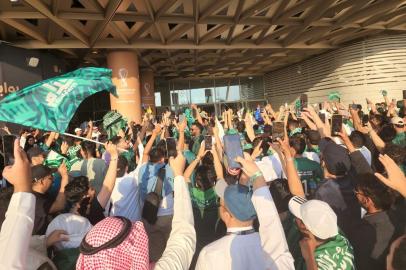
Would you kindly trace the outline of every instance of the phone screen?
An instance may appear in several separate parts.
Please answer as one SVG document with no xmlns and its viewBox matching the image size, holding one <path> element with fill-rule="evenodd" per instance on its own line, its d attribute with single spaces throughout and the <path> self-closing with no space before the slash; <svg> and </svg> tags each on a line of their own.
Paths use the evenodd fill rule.
<svg viewBox="0 0 406 270">
<path fill-rule="evenodd" d="M 2 139 L 3 143 L 2 148 L 3 146 L 3 150 L 5 161 L 4 160 L 5 166 L 6 166 L 14 164 L 14 142 L 16 138 L 16 136 L 12 135 L 4 135 Z"/>
<path fill-rule="evenodd" d="M 362 118 L 362 124 L 363 126 L 367 126 L 367 125 L 369 121 L 369 115 L 368 114 L 364 114 Z"/>
<path fill-rule="evenodd" d="M 302 94 L 300 97 L 300 111 L 304 111 L 302 110 L 308 106 L 308 98 L 307 94 Z"/>
<path fill-rule="evenodd" d="M 272 140 L 273 142 L 277 142 L 278 137 L 279 138 L 283 140 L 284 136 L 284 123 L 280 121 L 275 121 L 273 122 L 272 131 Z"/>
<path fill-rule="evenodd" d="M 211 150 L 212 148 L 212 136 L 210 136 L 206 135 L 205 137 L 204 135 L 205 149 L 206 150 Z"/>
<path fill-rule="evenodd" d="M 319 117 L 323 123 L 325 123 L 326 115 L 325 113 L 319 113 L 319 115 L 318 113 Z"/>
<path fill-rule="evenodd" d="M 223 137 L 224 143 L 224 149 L 227 159 L 229 169 L 230 168 L 241 168 L 241 165 L 237 162 L 234 160 L 238 157 L 243 157 L 243 151 L 241 146 L 240 137 L 237 133 L 232 135 L 226 135 Z"/>
<path fill-rule="evenodd" d="M 184 121 L 185 117 L 185 115 L 184 114 L 180 114 L 179 117 L 179 123 L 182 123 Z"/>
<path fill-rule="evenodd" d="M 342 115 L 339 115 L 337 114 L 332 116 L 331 133 L 333 136 L 341 132 L 342 128 L 343 119 Z"/>
<path fill-rule="evenodd" d="M 406 99 L 406 90 L 403 90 L 403 99 Z"/>
<path fill-rule="evenodd" d="M 165 141 L 166 141 L 167 154 L 167 158 L 172 157 L 176 157 L 177 155 L 177 147 L 175 138 L 171 137 L 167 137 Z"/>
</svg>

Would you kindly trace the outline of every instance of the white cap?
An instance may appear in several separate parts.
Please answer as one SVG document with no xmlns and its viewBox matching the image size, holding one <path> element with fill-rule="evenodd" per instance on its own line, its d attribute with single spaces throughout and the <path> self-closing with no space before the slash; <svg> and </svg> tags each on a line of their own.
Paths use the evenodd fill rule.
<svg viewBox="0 0 406 270">
<path fill-rule="evenodd" d="M 80 128 L 75 128 L 74 132 L 76 132 L 74 133 L 78 132 L 83 130 Z"/>
<path fill-rule="evenodd" d="M 337 217 L 334 212 L 328 204 L 322 201 L 318 200 L 311 200 L 307 201 L 306 199 L 296 196 L 294 196 L 289 202 L 289 209 L 292 214 L 296 217 L 302 220 L 302 221 L 306 227 L 312 234 L 321 239 L 327 239 L 335 236 L 338 234 Z"/>
<path fill-rule="evenodd" d="M 70 248 L 75 248 L 79 247 L 82 240 L 87 233 L 93 227 L 87 218 L 75 214 L 69 213 L 65 214 L 61 214 L 54 218 L 48 226 L 46 233 L 46 236 L 49 236 L 53 231 L 58 230 L 62 230 L 66 231 L 69 239 L 68 241 L 61 241 L 55 244 L 56 249 L 60 250 Z"/>
</svg>

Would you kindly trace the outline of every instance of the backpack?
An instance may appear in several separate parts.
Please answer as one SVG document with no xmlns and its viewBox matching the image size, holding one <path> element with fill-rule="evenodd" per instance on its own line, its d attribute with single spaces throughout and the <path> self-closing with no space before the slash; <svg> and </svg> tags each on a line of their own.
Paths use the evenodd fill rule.
<svg viewBox="0 0 406 270">
<path fill-rule="evenodd" d="M 162 189 L 166 171 L 165 170 L 165 166 L 158 170 L 157 180 L 154 191 L 151 192 L 147 194 L 144 204 L 142 212 L 142 216 L 148 223 L 152 225 L 156 223 L 157 219 L 157 215 L 162 197 Z"/>
</svg>

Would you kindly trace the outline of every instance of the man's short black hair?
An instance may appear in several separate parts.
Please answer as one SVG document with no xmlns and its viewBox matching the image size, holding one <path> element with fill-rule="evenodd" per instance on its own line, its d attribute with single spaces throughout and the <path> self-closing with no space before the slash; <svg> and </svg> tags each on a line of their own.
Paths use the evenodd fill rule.
<svg viewBox="0 0 406 270">
<path fill-rule="evenodd" d="M 359 131 L 354 130 L 349 137 L 351 141 L 355 148 L 360 148 L 365 145 L 365 138 L 363 134 Z"/>
<path fill-rule="evenodd" d="M 359 192 L 370 198 L 374 204 L 375 208 L 382 210 L 388 210 L 391 206 L 394 200 L 393 198 L 393 194 L 388 187 L 383 184 L 374 174 L 367 173 L 365 174 L 360 174 L 357 176 L 356 189 Z"/>
<path fill-rule="evenodd" d="M 269 187 L 271 194 L 276 206 L 278 213 L 282 213 L 288 211 L 289 209 L 288 207 L 289 201 L 292 196 L 290 192 L 288 184 L 287 179 L 280 178 L 274 180 L 270 182 Z"/>
<path fill-rule="evenodd" d="M 306 147 L 306 143 L 304 138 L 303 136 L 299 134 L 296 134 L 289 138 L 289 143 L 290 147 L 295 148 L 293 149 L 297 152 L 295 153 L 300 155 L 303 154 L 304 151 Z"/>
<path fill-rule="evenodd" d="M 245 122 L 243 121 L 238 121 L 237 125 L 236 126 L 239 133 L 241 133 L 245 131 Z"/>
<path fill-rule="evenodd" d="M 92 142 L 86 141 L 84 141 L 81 143 L 81 147 L 83 151 L 93 156 L 94 157 L 96 157 L 96 144 Z"/>
<path fill-rule="evenodd" d="M 65 187 L 65 192 L 64 192 L 67 202 L 68 202 L 73 205 L 74 204 L 80 202 L 83 198 L 88 192 L 89 188 L 89 181 L 87 177 L 85 176 L 80 176 L 73 178 Z"/>
<path fill-rule="evenodd" d="M 122 177 L 124 176 L 126 172 L 126 168 L 128 167 L 128 160 L 124 157 L 125 156 L 119 155 L 118 159 L 117 168 L 117 177 Z"/>
<path fill-rule="evenodd" d="M 395 161 L 395 163 L 399 165 L 399 166 L 405 163 L 406 161 L 406 148 L 392 143 L 387 143 L 384 148 L 382 153 L 387 155 Z"/>
<path fill-rule="evenodd" d="M 200 132 L 203 132 L 204 127 L 197 121 L 196 121 L 191 125 L 195 125 L 198 129 L 199 127 Z"/>
<path fill-rule="evenodd" d="M 395 128 L 391 125 L 387 124 L 388 125 L 384 125 L 378 135 L 379 135 L 384 142 L 387 143 L 391 142 L 396 136 L 396 132 Z"/>
<path fill-rule="evenodd" d="M 165 156 L 163 152 L 159 149 L 155 147 L 156 148 L 152 148 L 149 154 L 149 158 L 150 162 L 155 163 L 156 163 L 162 160 Z"/>
<path fill-rule="evenodd" d="M 205 191 L 214 186 L 217 177 L 213 166 L 201 165 L 196 168 L 195 178 L 195 182 L 198 187 L 203 191 Z"/>
<path fill-rule="evenodd" d="M 115 136 L 111 138 L 111 142 L 116 145 L 119 143 L 122 138 L 121 136 L 116 136 L 118 135 Z"/>
<path fill-rule="evenodd" d="M 314 130 L 308 130 L 307 133 L 307 138 L 310 144 L 313 145 L 318 145 L 321 139 L 321 136 L 319 132 Z"/>
</svg>

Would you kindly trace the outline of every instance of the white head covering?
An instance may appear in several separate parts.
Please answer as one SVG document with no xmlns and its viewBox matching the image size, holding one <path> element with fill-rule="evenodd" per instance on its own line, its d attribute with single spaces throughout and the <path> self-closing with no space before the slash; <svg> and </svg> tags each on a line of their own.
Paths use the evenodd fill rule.
<svg viewBox="0 0 406 270">
<path fill-rule="evenodd" d="M 58 230 L 62 230 L 66 231 L 69 238 L 69 241 L 62 241 L 54 245 L 59 250 L 71 248 L 75 248 L 79 247 L 82 240 L 86 234 L 92 227 L 92 226 L 88 219 L 79 215 L 74 214 L 70 213 L 61 214 L 54 218 L 48 226 L 46 233 L 46 236 L 49 236 L 53 231 Z"/>
</svg>

